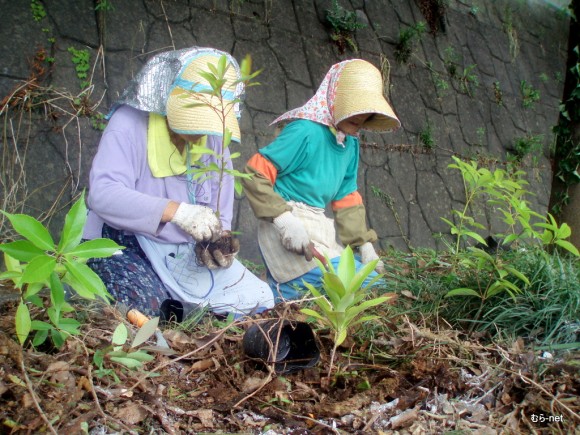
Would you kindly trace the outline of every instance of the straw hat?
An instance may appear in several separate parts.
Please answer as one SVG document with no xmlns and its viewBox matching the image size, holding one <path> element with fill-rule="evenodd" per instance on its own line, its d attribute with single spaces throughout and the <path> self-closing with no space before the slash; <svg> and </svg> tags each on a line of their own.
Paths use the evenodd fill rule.
<svg viewBox="0 0 580 435">
<path fill-rule="evenodd" d="M 223 118 L 225 118 L 225 126 L 232 134 L 232 140 L 240 142 L 241 136 L 235 108 L 236 82 L 239 78 L 238 71 L 231 62 L 224 77 L 226 82 L 222 88 L 222 99 L 202 92 L 211 91 L 211 87 L 206 79 L 201 76 L 200 72 L 210 72 L 209 64 L 217 66 L 220 57 L 216 54 L 210 53 L 201 53 L 190 60 L 184 65 L 173 83 L 166 105 L 166 112 L 169 126 L 174 132 L 189 135 L 199 135 L 197 134 L 223 136 Z"/>
<path fill-rule="evenodd" d="M 375 131 L 387 131 L 400 128 L 400 122 L 389 104 L 383 96 L 383 80 L 380 72 L 375 66 L 368 62 L 360 59 L 354 59 L 344 65 L 337 80 L 333 112 L 335 125 L 348 118 L 357 114 L 370 113 L 375 114 L 362 125 L 361 129 Z"/>
</svg>

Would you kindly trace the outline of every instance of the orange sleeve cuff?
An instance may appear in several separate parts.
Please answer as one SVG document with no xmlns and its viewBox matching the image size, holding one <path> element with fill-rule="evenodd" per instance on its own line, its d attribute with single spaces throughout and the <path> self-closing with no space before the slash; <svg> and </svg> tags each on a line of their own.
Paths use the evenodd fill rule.
<svg viewBox="0 0 580 435">
<path fill-rule="evenodd" d="M 273 164 L 263 156 L 258 153 L 251 157 L 247 163 L 247 165 L 257 172 L 261 174 L 266 178 L 274 185 L 277 177 L 277 170 Z"/>
<path fill-rule="evenodd" d="M 332 201 L 332 210 L 336 211 L 340 209 L 351 207 L 363 204 L 363 200 L 361 195 L 356 191 L 351 193 L 339 200 Z"/>
</svg>

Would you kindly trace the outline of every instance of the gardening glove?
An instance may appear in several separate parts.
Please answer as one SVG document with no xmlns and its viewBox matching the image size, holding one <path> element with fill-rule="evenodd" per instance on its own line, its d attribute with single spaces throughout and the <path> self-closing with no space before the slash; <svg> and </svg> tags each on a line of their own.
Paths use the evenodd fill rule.
<svg viewBox="0 0 580 435">
<path fill-rule="evenodd" d="M 229 251 L 223 253 L 221 249 L 220 250 L 219 239 L 215 245 L 214 243 L 206 244 L 199 243 L 195 245 L 196 258 L 209 269 L 225 268 L 229 268 L 232 264 L 240 249 L 239 239 L 229 236 L 229 232 L 224 232 L 224 234 L 228 234 L 229 242 Z"/>
<path fill-rule="evenodd" d="M 367 242 L 359 247 L 359 250 L 361 258 L 361 263 L 366 264 L 374 260 L 379 260 L 376 265 L 375 271 L 380 274 L 384 274 L 385 272 L 384 264 L 376 252 L 371 242 Z"/>
<path fill-rule="evenodd" d="M 301 221 L 293 215 L 290 211 L 286 211 L 272 220 L 280 235 L 281 242 L 284 248 L 299 255 L 303 255 L 307 261 L 311 261 L 313 257 L 312 251 L 310 248 L 310 239 L 308 234 Z"/>
<path fill-rule="evenodd" d="M 181 203 L 171 221 L 193 237 L 198 242 L 212 241 L 220 237 L 222 232 L 221 222 L 211 208 L 204 206 Z"/>
</svg>

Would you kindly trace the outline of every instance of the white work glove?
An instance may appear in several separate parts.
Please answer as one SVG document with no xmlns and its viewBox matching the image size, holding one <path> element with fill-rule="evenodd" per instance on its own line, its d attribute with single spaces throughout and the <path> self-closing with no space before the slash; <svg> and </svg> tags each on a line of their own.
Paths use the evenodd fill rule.
<svg viewBox="0 0 580 435">
<path fill-rule="evenodd" d="M 289 211 L 286 211 L 279 216 L 273 219 L 273 223 L 279 232 L 282 245 L 288 250 L 300 255 L 304 255 L 307 261 L 311 261 L 313 256 L 312 250 L 310 248 L 310 238 L 302 222 Z"/>
<path fill-rule="evenodd" d="M 170 221 L 178 226 L 184 231 L 191 235 L 197 242 L 211 241 L 219 238 L 222 233 L 222 227 L 220 221 L 212 209 L 205 206 L 181 203 Z"/>
<path fill-rule="evenodd" d="M 379 260 L 376 265 L 375 271 L 380 274 L 384 274 L 385 272 L 384 264 L 376 252 L 373 246 L 369 241 L 359 247 L 359 250 L 361 258 L 361 263 L 366 264 L 374 260 Z"/>
</svg>

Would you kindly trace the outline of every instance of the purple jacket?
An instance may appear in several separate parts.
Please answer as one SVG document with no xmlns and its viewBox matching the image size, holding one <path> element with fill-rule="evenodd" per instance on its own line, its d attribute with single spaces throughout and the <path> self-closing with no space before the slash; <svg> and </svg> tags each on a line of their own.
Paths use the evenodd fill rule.
<svg viewBox="0 0 580 435">
<path fill-rule="evenodd" d="M 101 232 L 103 223 L 128 233 L 139 233 L 159 242 L 172 243 L 190 242 L 194 239 L 173 224 L 160 222 L 163 213 L 170 200 L 178 202 L 190 202 L 188 190 L 195 191 L 196 203 L 208 206 L 215 210 L 218 196 L 218 175 L 193 188 L 186 175 L 178 175 L 162 178 L 153 177 L 147 161 L 147 146 L 148 112 L 141 111 L 125 105 L 117 109 L 111 118 L 102 136 L 90 173 L 88 199 L 89 214 L 84 231 L 84 238 L 91 239 L 102 237 Z M 220 217 L 224 230 L 231 230 L 234 198 L 233 178 L 225 173 L 220 200 Z M 222 142 L 220 137 L 208 136 L 207 147 L 221 154 Z M 228 149 L 226 150 L 227 166 L 232 167 Z M 211 157 L 208 162 L 215 161 L 215 157 Z"/>
</svg>

